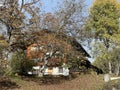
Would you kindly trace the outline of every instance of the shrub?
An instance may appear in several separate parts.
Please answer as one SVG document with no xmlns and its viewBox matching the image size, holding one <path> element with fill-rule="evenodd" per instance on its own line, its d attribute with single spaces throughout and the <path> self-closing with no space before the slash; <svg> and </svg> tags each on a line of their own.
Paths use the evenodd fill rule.
<svg viewBox="0 0 120 90">
<path fill-rule="evenodd" d="M 12 56 L 12 61 L 11 59 L 10 65 L 12 69 L 12 73 L 16 74 L 15 73 L 22 75 L 26 75 L 28 71 L 30 71 L 31 70 L 33 65 L 34 65 L 34 62 L 26 59 L 26 56 L 24 52 L 18 52 Z"/>
<path fill-rule="evenodd" d="M 3 76 L 5 72 L 5 70 L 3 66 L 1 64 L 0 67 L 0 76 Z"/>
</svg>

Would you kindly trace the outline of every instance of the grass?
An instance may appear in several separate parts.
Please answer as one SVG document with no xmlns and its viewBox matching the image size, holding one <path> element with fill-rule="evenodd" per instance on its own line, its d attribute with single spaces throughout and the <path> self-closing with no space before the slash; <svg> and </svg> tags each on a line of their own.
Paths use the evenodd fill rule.
<svg viewBox="0 0 120 90">
<path fill-rule="evenodd" d="M 120 90 L 120 79 L 116 80 L 109 81 L 109 82 L 105 84 L 103 88 L 105 88 L 102 90 Z M 113 89 L 114 88 L 116 89 Z"/>
<path fill-rule="evenodd" d="M 11 79 L 16 82 L 20 87 L 21 88 L 11 89 L 12 90 L 102 90 L 104 83 L 103 79 L 103 75 L 95 75 L 87 74 L 85 75 L 81 75 L 76 78 L 68 80 L 61 80 L 60 84 L 59 82 L 58 84 L 59 80 L 57 82 L 49 84 L 47 82 L 43 84 L 40 83 L 40 80 L 42 79 L 38 78 L 36 79 L 38 80 L 33 80 L 29 79 L 27 80 L 16 77 Z M 55 80 L 50 79 L 54 82 Z"/>
</svg>

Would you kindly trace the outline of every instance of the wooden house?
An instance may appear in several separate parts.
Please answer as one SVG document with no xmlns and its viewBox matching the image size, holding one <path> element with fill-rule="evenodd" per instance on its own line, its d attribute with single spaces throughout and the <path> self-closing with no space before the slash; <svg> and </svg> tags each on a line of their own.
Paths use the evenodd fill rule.
<svg viewBox="0 0 120 90">
<path fill-rule="evenodd" d="M 37 38 L 36 39 L 38 40 L 34 41 L 37 43 L 34 43 L 28 46 L 27 49 L 27 58 L 30 60 L 34 60 L 36 62 L 36 66 L 33 67 L 33 68 L 35 71 L 31 73 L 30 71 L 29 74 L 38 74 L 39 76 L 48 75 L 61 75 L 68 76 L 69 74 L 69 69 L 67 63 L 68 55 L 69 55 L 68 53 L 74 54 L 78 56 L 79 57 L 90 57 L 90 56 L 84 49 L 75 39 L 71 37 L 61 33 L 57 33 L 45 30 L 42 31 L 38 33 L 38 32 L 35 34 Z"/>
</svg>

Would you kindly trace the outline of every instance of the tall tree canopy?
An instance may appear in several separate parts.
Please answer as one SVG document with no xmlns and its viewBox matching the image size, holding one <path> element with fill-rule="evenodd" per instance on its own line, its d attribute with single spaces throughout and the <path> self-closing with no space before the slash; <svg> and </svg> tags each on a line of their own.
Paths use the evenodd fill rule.
<svg viewBox="0 0 120 90">
<path fill-rule="evenodd" d="M 86 25 L 88 30 L 91 30 L 93 35 L 95 36 L 95 40 L 96 39 L 102 40 L 107 48 L 109 48 L 110 38 L 112 36 L 115 34 L 119 34 L 120 32 L 119 28 L 120 20 L 119 21 L 120 15 L 120 3 L 116 0 L 95 0 L 91 8 L 90 9 L 90 16 L 88 20 L 87 25 Z"/>
<path fill-rule="evenodd" d="M 112 70 L 112 65 L 115 57 L 112 58 L 111 55 L 115 56 L 115 54 L 110 54 L 108 53 L 113 52 L 115 53 L 113 49 L 117 46 L 119 39 L 118 37 L 120 36 L 120 25 L 119 27 L 120 23 L 120 3 L 116 0 L 95 0 L 91 8 L 90 9 L 90 15 L 88 20 L 86 24 L 86 29 L 95 37 L 93 38 L 97 40 L 97 43 L 94 44 L 100 43 L 99 44 L 97 47 L 97 52 L 98 55 L 99 54 L 99 56 L 97 55 L 97 59 L 96 57 L 95 63 L 96 62 L 100 65 L 99 61 L 100 62 L 101 62 L 104 67 L 104 64 L 102 63 L 105 63 L 105 67 L 109 66 L 108 67 L 107 69 L 106 67 L 106 71 L 108 68 L 109 73 L 110 73 L 114 72 Z M 120 69 L 120 66 L 116 64 Z M 102 43 L 103 45 L 101 49 L 101 47 Z M 94 49 L 96 52 L 95 48 Z M 117 41 L 117 45 L 116 43 Z"/>
<path fill-rule="evenodd" d="M 15 30 L 13 31 L 18 30 L 16 31 L 24 30 L 30 28 L 28 29 L 33 29 L 33 24 L 34 22 L 34 27 L 38 27 L 39 17 L 38 13 L 39 11 L 38 5 L 37 4 L 41 1 L 39 0 L 31 0 L 27 2 L 24 0 L 5 0 L 1 1 L 2 5 L 1 3 L 0 10 L 0 23 L 2 23 L 6 26 L 7 30 L 7 35 L 8 33 L 9 39 L 10 39 L 12 31 Z"/>
<path fill-rule="evenodd" d="M 55 30 L 61 32 L 63 32 L 70 35 L 76 37 L 74 38 L 78 38 L 78 36 L 80 40 L 83 36 L 83 29 L 86 16 L 85 15 L 85 10 L 86 6 L 85 5 L 84 0 L 62 0 L 60 4 L 61 5 L 58 5 L 57 9 L 54 15 L 52 14 L 47 14 L 47 15 L 44 20 L 45 24 L 47 24 L 47 29 L 49 29 L 49 26 L 51 30 Z M 47 23 L 45 21 L 46 19 Z"/>
<path fill-rule="evenodd" d="M 23 31 L 31 30 L 35 31 L 33 30 L 37 30 L 41 27 L 39 27 L 40 21 L 40 0 L 30 0 L 26 2 L 26 0 L 1 0 L 0 3 L 1 1 L 0 12 L 0 24 L 1 22 L 3 26 L 4 25 L 7 31 L 7 40 L 9 43 L 9 49 L 11 52 L 11 44 L 15 44 L 16 42 L 14 41 L 21 41 L 22 39 L 22 42 L 27 38 L 22 36 L 25 34 Z M 0 29 L 3 31 L 4 29 L 5 28 Z M 21 45 L 23 44 L 21 43 L 20 43 Z M 23 38 L 20 38 L 21 37 Z"/>
<path fill-rule="evenodd" d="M 63 0 L 64 3 L 61 4 L 60 7 L 58 5 L 57 11 L 54 13 L 42 13 L 40 10 L 41 3 L 40 0 L 29 0 L 28 2 L 25 0 L 5 0 L 1 1 L 3 4 L 0 8 L 0 23 L 2 23 L 6 26 L 8 37 L 9 35 L 9 42 L 12 43 L 13 41 L 12 39 L 10 42 L 10 38 L 16 36 L 16 34 L 20 36 L 22 30 L 27 31 L 32 31 L 37 30 L 46 29 L 63 32 L 73 36 L 76 37 L 83 37 L 83 30 L 85 17 L 84 15 L 85 11 L 84 10 L 85 8 L 83 0 Z M 14 33 L 14 31 L 17 31 L 17 33 Z M 26 37 L 25 38 L 26 40 Z"/>
</svg>

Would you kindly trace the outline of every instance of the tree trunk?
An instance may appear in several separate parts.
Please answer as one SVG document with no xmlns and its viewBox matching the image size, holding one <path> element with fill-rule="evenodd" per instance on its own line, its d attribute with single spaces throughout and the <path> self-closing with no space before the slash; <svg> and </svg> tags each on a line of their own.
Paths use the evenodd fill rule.
<svg viewBox="0 0 120 90">
<path fill-rule="evenodd" d="M 112 74 L 112 66 L 110 60 L 109 63 L 109 74 Z"/>
<path fill-rule="evenodd" d="M 115 74 L 118 76 L 120 72 L 120 63 L 117 63 L 116 66 L 116 70 Z"/>
</svg>

